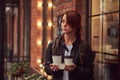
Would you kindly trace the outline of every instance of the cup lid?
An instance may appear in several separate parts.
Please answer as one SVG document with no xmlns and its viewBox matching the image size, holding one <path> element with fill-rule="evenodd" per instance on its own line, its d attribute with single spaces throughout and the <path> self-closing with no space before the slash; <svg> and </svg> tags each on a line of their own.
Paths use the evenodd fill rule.
<svg viewBox="0 0 120 80">
<path fill-rule="evenodd" d="M 64 58 L 74 58 L 71 56 L 64 56 Z"/>
</svg>

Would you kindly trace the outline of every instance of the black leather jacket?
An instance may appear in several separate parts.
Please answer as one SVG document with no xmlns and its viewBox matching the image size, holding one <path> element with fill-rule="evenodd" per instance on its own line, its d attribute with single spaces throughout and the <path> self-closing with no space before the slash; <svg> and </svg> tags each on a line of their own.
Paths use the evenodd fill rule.
<svg viewBox="0 0 120 80">
<path fill-rule="evenodd" d="M 73 61 L 76 66 L 76 68 L 72 71 L 69 72 L 69 79 L 72 80 L 94 80 L 93 75 L 93 69 L 94 65 L 93 64 L 95 56 L 95 55 L 91 50 L 90 46 L 86 46 L 85 50 L 85 54 L 87 54 L 81 59 L 80 60 L 79 54 L 80 54 L 78 50 L 78 45 L 80 41 L 76 40 L 73 44 L 73 47 L 71 51 L 71 54 L 73 58 Z M 55 72 L 51 70 L 49 64 L 51 64 L 53 62 L 52 59 L 52 43 L 53 45 L 52 41 L 48 46 L 46 53 L 45 64 L 45 71 L 48 73 L 46 74 L 53 75 L 53 80 L 62 80 L 63 76 L 63 70 L 60 70 Z M 62 55 L 61 53 L 62 57 L 62 63 L 64 63 L 64 54 L 66 47 L 64 43 L 65 42 L 61 42 L 62 50 Z"/>
</svg>

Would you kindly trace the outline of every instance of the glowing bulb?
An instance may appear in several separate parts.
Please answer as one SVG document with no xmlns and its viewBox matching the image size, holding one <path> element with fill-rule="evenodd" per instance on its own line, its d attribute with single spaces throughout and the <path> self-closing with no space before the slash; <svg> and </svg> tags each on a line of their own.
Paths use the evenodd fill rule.
<svg viewBox="0 0 120 80">
<path fill-rule="evenodd" d="M 52 7 L 53 5 L 50 1 L 48 4 L 48 7 Z"/>
<path fill-rule="evenodd" d="M 47 75 L 47 73 L 45 71 L 44 74 L 45 78 Z"/>
<path fill-rule="evenodd" d="M 45 69 L 44 65 L 42 68 Z"/>
<path fill-rule="evenodd" d="M 42 26 L 42 22 L 38 21 L 37 22 L 37 26 Z"/>
<path fill-rule="evenodd" d="M 39 39 L 37 42 L 37 45 L 41 45 L 42 43 L 41 39 L 40 41 Z"/>
<path fill-rule="evenodd" d="M 41 60 L 39 59 L 36 61 L 39 63 L 41 63 Z"/>
<path fill-rule="evenodd" d="M 42 69 L 40 69 L 40 71 L 43 75 L 44 70 Z"/>
<path fill-rule="evenodd" d="M 49 39 L 48 44 L 51 42 Z"/>
<path fill-rule="evenodd" d="M 52 78 L 52 76 L 48 75 L 47 78 L 49 80 L 53 79 Z"/>
<path fill-rule="evenodd" d="M 43 64 L 40 64 L 39 67 L 42 68 L 43 66 Z"/>
<path fill-rule="evenodd" d="M 43 7 L 42 6 L 42 2 L 38 1 L 37 6 L 39 8 Z"/>
<path fill-rule="evenodd" d="M 52 26 L 52 22 L 49 22 L 48 25 L 49 27 Z"/>
</svg>

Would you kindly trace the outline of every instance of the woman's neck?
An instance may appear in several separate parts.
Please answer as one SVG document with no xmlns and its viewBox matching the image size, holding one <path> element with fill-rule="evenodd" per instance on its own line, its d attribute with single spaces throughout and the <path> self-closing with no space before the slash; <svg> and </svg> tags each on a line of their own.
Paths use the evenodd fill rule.
<svg viewBox="0 0 120 80">
<path fill-rule="evenodd" d="M 76 38 L 75 34 L 64 34 L 64 36 L 65 44 L 69 45 L 73 43 L 76 39 Z"/>
</svg>

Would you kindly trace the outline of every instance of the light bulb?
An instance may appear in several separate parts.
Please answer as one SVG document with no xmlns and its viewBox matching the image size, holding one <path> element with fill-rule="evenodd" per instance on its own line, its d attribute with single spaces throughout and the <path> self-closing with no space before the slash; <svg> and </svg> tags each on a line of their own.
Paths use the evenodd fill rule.
<svg viewBox="0 0 120 80">
<path fill-rule="evenodd" d="M 48 22 L 48 26 L 51 27 L 52 26 L 52 22 Z"/>
<path fill-rule="evenodd" d="M 52 78 L 52 76 L 48 75 L 47 78 L 49 80 L 53 79 Z"/>
<path fill-rule="evenodd" d="M 37 45 L 41 45 L 42 43 L 41 39 L 40 41 L 39 39 L 37 42 Z"/>
<path fill-rule="evenodd" d="M 38 21 L 37 22 L 37 26 L 42 26 L 42 22 Z"/>
<path fill-rule="evenodd" d="M 43 66 L 43 64 L 40 64 L 39 67 L 42 68 Z"/>
<path fill-rule="evenodd" d="M 38 1 L 37 3 L 37 7 L 40 8 L 42 7 L 42 2 Z"/>
<path fill-rule="evenodd" d="M 52 7 L 53 5 L 50 1 L 48 4 L 48 7 Z"/>
<path fill-rule="evenodd" d="M 40 63 L 41 63 L 41 59 L 38 59 L 37 62 Z"/>
<path fill-rule="evenodd" d="M 49 39 L 48 44 L 51 42 Z"/>
</svg>

